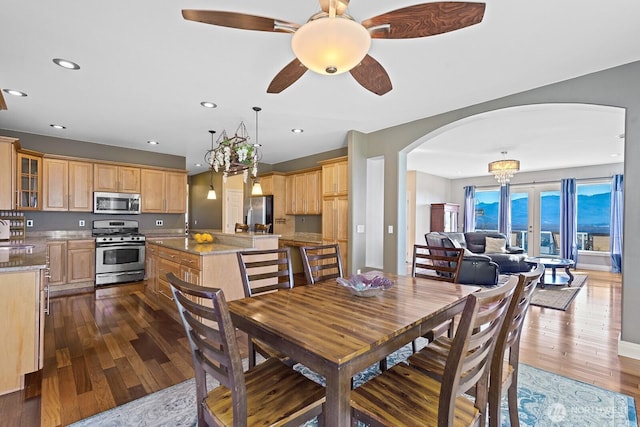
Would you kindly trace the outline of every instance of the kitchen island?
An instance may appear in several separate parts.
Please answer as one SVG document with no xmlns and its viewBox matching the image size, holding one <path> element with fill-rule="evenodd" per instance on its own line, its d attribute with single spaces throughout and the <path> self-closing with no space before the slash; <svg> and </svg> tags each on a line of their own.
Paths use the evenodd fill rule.
<svg viewBox="0 0 640 427">
<path fill-rule="evenodd" d="M 45 247 L 33 246 L 25 249 L 15 248 L 0 248 L 0 323 L 2 327 L 0 331 L 0 361 L 0 395 L 16 391 L 24 388 L 24 374 L 40 370 L 43 366 L 44 316 L 47 303 L 46 288 L 46 278 L 47 264 Z"/>
<path fill-rule="evenodd" d="M 187 237 L 157 237 L 147 236 L 146 265 L 147 286 L 151 293 L 157 296 L 160 303 L 177 315 L 177 311 L 166 275 L 171 272 L 186 281 L 203 286 L 221 288 L 224 292 L 227 300 L 242 299 L 244 295 L 236 252 L 253 248 L 258 249 L 274 249 L 278 248 L 279 235 L 256 233 L 238 233 L 232 234 L 215 231 L 202 230 L 197 232 L 209 232 L 215 241 L 208 243 L 197 243 L 194 239 Z"/>
</svg>

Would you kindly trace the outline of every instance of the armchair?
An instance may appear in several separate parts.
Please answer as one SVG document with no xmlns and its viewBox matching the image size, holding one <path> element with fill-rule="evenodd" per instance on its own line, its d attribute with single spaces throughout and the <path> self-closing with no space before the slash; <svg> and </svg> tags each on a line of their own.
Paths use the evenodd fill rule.
<svg viewBox="0 0 640 427">
<path fill-rule="evenodd" d="M 454 248 L 463 248 L 465 249 L 458 277 L 458 283 L 463 284 L 469 284 L 487 286 L 495 286 L 498 282 L 499 269 L 497 264 L 488 256 L 480 254 L 475 254 L 462 246 L 451 235 L 457 233 L 448 233 L 448 235 L 442 234 L 438 232 L 433 232 L 425 234 L 427 245 L 432 246 Z M 460 233 L 462 237 L 464 240 L 464 234 Z"/>
</svg>

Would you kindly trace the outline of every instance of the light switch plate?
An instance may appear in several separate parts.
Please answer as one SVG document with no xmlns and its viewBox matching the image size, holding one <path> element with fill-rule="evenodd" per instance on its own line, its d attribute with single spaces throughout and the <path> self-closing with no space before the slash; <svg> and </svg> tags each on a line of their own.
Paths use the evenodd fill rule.
<svg viewBox="0 0 640 427">
<path fill-rule="evenodd" d="M 363 225 L 357 225 L 357 233 L 364 233 L 365 231 L 365 226 Z"/>
<path fill-rule="evenodd" d="M 388 228 L 388 234 L 393 234 L 393 225 L 389 225 Z"/>
</svg>

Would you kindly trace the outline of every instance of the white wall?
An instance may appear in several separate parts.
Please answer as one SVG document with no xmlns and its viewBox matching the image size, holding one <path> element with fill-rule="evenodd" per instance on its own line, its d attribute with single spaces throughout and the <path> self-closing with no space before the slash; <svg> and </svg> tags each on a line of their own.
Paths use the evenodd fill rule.
<svg viewBox="0 0 640 427">
<path fill-rule="evenodd" d="M 409 262 L 412 257 L 414 244 L 426 244 L 424 235 L 430 231 L 430 206 L 434 203 L 446 203 L 451 202 L 450 198 L 451 180 L 441 177 L 418 171 L 408 171 L 407 176 L 407 194 L 413 196 L 407 207 L 412 209 L 412 212 L 407 211 L 407 222 L 413 221 L 413 227 L 408 227 L 412 232 L 407 234 L 407 254 L 406 258 Z"/>
</svg>

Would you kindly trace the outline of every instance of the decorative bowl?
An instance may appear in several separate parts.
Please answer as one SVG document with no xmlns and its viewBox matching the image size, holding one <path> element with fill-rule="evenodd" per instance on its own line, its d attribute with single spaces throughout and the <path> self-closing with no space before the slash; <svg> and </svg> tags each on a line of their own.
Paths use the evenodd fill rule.
<svg viewBox="0 0 640 427">
<path fill-rule="evenodd" d="M 379 295 L 385 290 L 390 288 L 394 285 L 393 281 L 384 277 L 382 272 L 378 271 L 371 271 L 366 273 L 351 275 L 347 278 L 337 278 L 337 283 L 345 287 L 354 295 L 362 297 L 371 297 Z"/>
</svg>

